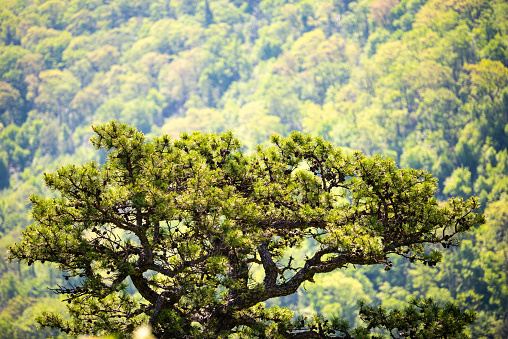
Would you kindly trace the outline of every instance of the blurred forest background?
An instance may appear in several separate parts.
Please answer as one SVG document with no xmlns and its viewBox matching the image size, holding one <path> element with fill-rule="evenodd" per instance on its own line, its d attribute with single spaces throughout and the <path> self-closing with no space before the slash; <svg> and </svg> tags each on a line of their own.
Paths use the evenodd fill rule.
<svg viewBox="0 0 508 339">
<path fill-rule="evenodd" d="M 29 222 L 27 198 L 31 193 L 51 195 L 42 185 L 42 172 L 55 170 L 60 164 L 104 159 L 104 154 L 90 148 L 91 125 L 114 119 L 132 124 L 149 136 L 167 133 L 175 137 L 184 131 L 221 132 L 232 129 L 250 151 L 257 143 L 266 143 L 272 133 L 288 135 L 293 129 L 315 134 L 345 148 L 393 157 L 400 166 L 430 170 L 439 180 L 438 198 L 479 196 L 489 221 L 463 238 L 461 246 L 445 251 L 444 261 L 436 267 L 416 266 L 397 259 L 393 271 L 385 272 L 382 267 L 361 267 L 326 274 L 293 295 L 273 302 L 307 315 L 319 311 L 326 315 L 339 314 L 354 324 L 357 320 L 356 300 L 360 298 L 389 307 L 402 306 L 412 296 L 432 296 L 440 302 L 455 300 L 461 307 L 475 310 L 479 317 L 470 334 L 475 338 L 508 338 L 508 3 L 504 0 L 85 0 L 0 0 L 0 338 L 45 338 L 59 333 L 37 330 L 33 318 L 44 309 L 66 310 L 64 304 L 47 288 L 66 283 L 55 268 L 44 265 L 23 266 L 5 261 L 6 246 L 16 241 Z"/>
</svg>

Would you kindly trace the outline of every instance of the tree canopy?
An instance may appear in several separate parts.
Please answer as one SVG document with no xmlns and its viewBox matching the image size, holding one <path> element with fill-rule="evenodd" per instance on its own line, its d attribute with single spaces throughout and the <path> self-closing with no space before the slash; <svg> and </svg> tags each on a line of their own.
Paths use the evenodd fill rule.
<svg viewBox="0 0 508 339">
<path fill-rule="evenodd" d="M 320 138 L 296 132 L 285 138 L 273 134 L 270 147 L 258 146 L 253 153 L 245 153 L 239 140 L 230 132 L 221 134 L 185 133 L 175 140 L 166 135 L 149 139 L 129 125 L 112 121 L 94 128 L 93 146 L 107 151 L 107 160 L 102 164 L 92 161 L 80 166 L 62 165 L 56 172 L 43 174 L 45 183 L 56 195 L 50 199 L 34 193 L 31 197 L 33 223 L 23 232 L 22 241 L 10 247 L 9 258 L 32 264 L 36 261 L 56 263 L 67 281 L 54 291 L 66 295 L 71 319 L 66 321 L 57 313 L 48 313 L 38 319 L 39 324 L 73 334 L 130 333 L 139 324 L 148 322 L 160 338 L 226 337 L 236 332 L 242 337 L 318 338 L 359 336 L 376 327 L 404 330 L 394 314 L 379 320 L 383 311 L 361 305 L 361 315 L 370 326 L 349 331 L 346 323 L 335 318 L 330 321 L 319 316 L 294 321 L 291 310 L 276 307 L 264 308 L 263 301 L 292 294 L 306 281 L 313 282 L 314 276 L 355 265 L 382 265 L 389 271 L 396 255 L 431 267 L 441 260 L 440 246 L 446 248 L 458 244 L 457 235 L 484 221 L 476 199 L 451 198 L 447 203 L 439 203 L 435 197 L 437 182 L 426 170 L 399 169 L 391 158 L 368 157 L 357 151 L 349 154 Z M 464 326 L 474 320 L 474 314 L 448 306 L 448 312 L 441 312 L 431 300 L 422 300 L 405 310 L 405 326 L 420 322 L 415 306 L 431 319 L 454 312 L 458 326 L 438 329 L 453 334 L 463 333 Z M 314 243 L 313 252 L 294 255 L 306 240 Z M 130 284 L 139 294 L 125 293 Z M 254 271 L 262 271 L 261 278 L 256 278 Z"/>
<path fill-rule="evenodd" d="M 43 339 L 57 334 L 59 339 L 71 337 L 50 328 L 38 329 L 33 315 L 45 310 L 66 308 L 47 287 L 79 282 L 79 277 L 66 280 L 56 270 L 56 265 L 23 265 L 5 260 L 7 249 L 30 223 L 28 198 L 32 192 L 48 198 L 54 195 L 44 184 L 42 173 L 54 171 L 64 163 L 105 162 L 105 151 L 95 152 L 89 140 L 94 133 L 90 127 L 114 119 L 134 126 L 148 136 L 167 134 L 176 139 L 182 132 L 222 133 L 232 129 L 242 140 L 244 152 L 254 151 L 256 144 L 267 145 L 272 134 L 288 137 L 293 129 L 319 136 L 346 150 L 359 149 L 367 156 L 379 154 L 393 158 L 399 168 L 427 169 L 437 181 L 436 199 L 477 196 L 488 223 L 458 237 L 462 244 L 443 252 L 443 261 L 436 266 L 414 265 L 396 255 L 392 260 L 397 270 L 383 271 L 384 265 L 362 265 L 317 276 L 314 283 L 303 283 L 296 293 L 266 301 L 266 307 L 276 305 L 294 310 L 295 314 L 311 317 L 318 312 L 329 318 L 335 313 L 355 326 L 362 324 L 355 299 L 363 299 L 369 304 L 402 310 L 410 298 L 431 298 L 442 306 L 449 302 L 478 313 L 478 320 L 467 329 L 472 338 L 508 338 L 508 315 L 507 242 L 508 178 L 508 1 L 500 0 L 135 0 L 0 0 L 0 339 Z M 320 247 L 317 241 L 304 241 L 301 248 L 288 251 L 312 254 Z M 262 280 L 262 269 L 253 267 L 253 276 Z M 139 296 L 130 283 L 126 292 Z"/>
</svg>

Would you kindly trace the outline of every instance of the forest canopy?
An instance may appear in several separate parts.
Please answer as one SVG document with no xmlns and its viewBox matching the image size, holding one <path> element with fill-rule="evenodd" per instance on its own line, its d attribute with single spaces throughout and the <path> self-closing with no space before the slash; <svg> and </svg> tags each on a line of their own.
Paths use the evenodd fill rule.
<svg viewBox="0 0 508 339">
<path fill-rule="evenodd" d="M 48 198 L 54 196 L 43 184 L 43 172 L 51 172 L 65 164 L 81 164 L 93 160 L 103 165 L 107 153 L 93 151 L 89 139 L 95 134 L 90 127 L 114 119 L 135 127 L 149 138 L 166 134 L 175 139 L 183 132 L 222 133 L 232 129 L 241 138 L 246 154 L 255 152 L 255 145 L 267 145 L 271 134 L 287 137 L 294 131 L 317 135 L 348 152 L 355 149 L 370 157 L 379 154 L 392 158 L 400 169 L 428 170 L 437 181 L 436 199 L 478 196 L 482 212 L 487 216 L 486 224 L 460 237 L 461 245 L 443 252 L 443 261 L 435 266 L 412 265 L 401 259 L 392 260 L 397 270 L 360 266 L 315 277 L 316 284 L 306 284 L 295 293 L 266 304 L 292 308 L 296 314 L 308 317 L 319 311 L 326 317 L 336 314 L 357 326 L 356 299 L 391 309 L 400 308 L 413 298 L 433 298 L 440 306 L 453 301 L 462 309 L 475 310 L 479 319 L 468 329 L 474 338 L 500 338 L 508 336 L 507 242 L 508 142 L 508 4 L 503 0 L 173 0 L 133 1 L 115 0 L 0 0 L 0 338 L 45 338 L 58 332 L 37 330 L 32 318 L 48 308 L 65 310 L 49 289 L 69 282 L 60 276 L 54 266 L 35 264 L 29 267 L 5 261 L 7 246 L 15 242 L 31 222 L 26 201 L 32 193 Z M 303 244 L 302 251 L 314 251 L 311 245 Z"/>
</svg>

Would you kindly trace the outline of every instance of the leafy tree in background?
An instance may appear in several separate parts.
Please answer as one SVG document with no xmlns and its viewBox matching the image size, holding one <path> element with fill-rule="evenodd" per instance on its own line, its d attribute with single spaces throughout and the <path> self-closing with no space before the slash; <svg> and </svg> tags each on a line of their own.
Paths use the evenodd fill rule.
<svg viewBox="0 0 508 339">
<path fill-rule="evenodd" d="M 317 135 L 341 146 L 393 157 L 399 166 L 429 170 L 438 181 L 437 198 L 477 196 L 490 220 L 498 220 L 508 193 L 508 84 L 508 2 L 501 0 L 292 0 L 208 0 L 160 0 L 148 2 L 117 0 L 56 0 L 46 1 L 0 0 L 0 188 L 0 258 L 28 223 L 26 196 L 42 188 L 42 171 L 52 171 L 63 163 L 82 163 L 90 158 L 105 159 L 105 152 L 90 152 L 88 140 L 93 132 L 89 126 L 114 119 L 134 125 L 142 132 L 178 136 L 182 131 L 221 132 L 232 128 L 249 151 L 257 144 L 266 144 L 270 134 L 288 135 L 293 128 Z M 305 283 L 295 294 L 266 301 L 268 305 L 280 305 L 307 316 L 317 311 L 328 317 L 335 313 L 357 325 L 358 313 L 351 313 L 359 296 L 389 309 L 403 306 L 411 296 L 432 297 L 441 304 L 454 299 L 461 308 L 477 311 L 479 320 L 468 330 L 474 338 L 505 336 L 508 321 L 504 299 L 506 258 L 501 250 L 507 244 L 502 232 L 490 232 L 485 241 L 482 228 L 476 228 L 462 240 L 461 246 L 447 252 L 438 268 L 412 264 L 400 257 L 394 257 L 395 270 L 387 272 L 375 265 L 337 271 L 315 278 L 316 284 Z M 19 294 L 0 303 L 0 338 L 13 339 L 21 328 L 32 329 L 29 337 L 41 336 L 32 323 L 36 304 L 49 304 L 39 297 L 46 294 L 46 285 L 54 286 L 48 266 L 38 270 L 15 262 L 0 267 L 0 281 L 7 281 L 10 274 L 18 283 Z M 350 291 L 345 285 L 353 278 L 362 285 L 363 293 L 349 293 L 345 303 L 335 288 Z M 11 312 L 9 307 L 34 296 L 38 299 L 20 312 Z M 308 241 L 309 248 L 320 243 Z"/>
<path fill-rule="evenodd" d="M 71 283 L 59 287 L 56 292 L 66 294 L 71 320 L 65 321 L 58 313 L 47 313 L 37 319 L 42 326 L 56 328 L 71 334 L 131 333 L 141 323 L 148 322 L 159 338 L 225 337 L 236 332 L 242 337 L 294 338 L 367 337 L 372 328 L 384 328 L 426 337 L 463 335 L 465 325 L 474 322 L 474 313 L 461 311 L 449 304 L 442 310 L 430 300 L 416 300 L 404 310 L 391 311 L 386 318 L 384 308 L 370 308 L 361 303 L 360 315 L 368 324 L 350 332 L 347 323 L 336 318 L 329 321 L 320 316 L 293 319 L 291 310 L 277 307 L 264 308 L 263 301 L 294 293 L 306 281 L 313 281 L 315 275 L 354 265 L 384 265 L 387 271 L 392 267 L 391 255 L 398 255 L 431 266 L 440 261 L 441 254 L 433 244 L 448 247 L 457 244 L 456 236 L 483 222 L 483 215 L 473 212 L 478 206 L 476 199 L 453 199 L 441 206 L 435 198 L 436 182 L 428 172 L 397 168 L 393 160 L 380 157 L 369 158 L 358 152 L 348 155 L 322 139 L 296 133 L 287 138 L 272 136 L 272 148 L 258 147 L 254 154 L 246 155 L 232 134 L 182 134 L 180 139 L 173 141 L 167 136 L 157 137 L 147 142 L 143 134 L 128 125 L 111 122 L 94 128 L 97 135 L 91 140 L 94 146 L 109 151 L 107 162 L 101 166 L 93 161 L 80 166 L 68 165 L 44 176 L 46 185 L 60 195 L 52 199 L 31 195 L 34 223 L 23 232 L 22 242 L 10 246 L 9 259 L 18 259 L 31 265 L 36 261 L 57 263 Z M 286 253 L 309 239 L 319 245 L 298 264 L 299 259 Z M 125 293 L 129 279 L 142 298 Z M 255 268 L 265 273 L 263 279 L 254 279 Z"/>
</svg>

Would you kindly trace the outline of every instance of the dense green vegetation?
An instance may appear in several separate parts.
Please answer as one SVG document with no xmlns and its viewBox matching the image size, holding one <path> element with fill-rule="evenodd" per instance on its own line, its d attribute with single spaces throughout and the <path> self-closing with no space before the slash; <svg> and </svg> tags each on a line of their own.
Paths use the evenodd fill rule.
<svg viewBox="0 0 508 339">
<path fill-rule="evenodd" d="M 60 166 L 56 172 L 43 174 L 45 183 L 58 197 L 31 196 L 33 222 L 23 231 L 21 242 L 9 246 L 9 259 L 16 259 L 29 266 L 37 262 L 56 263 L 67 279 L 80 281 L 54 289 L 59 294 L 64 294 L 71 320 L 67 321 L 59 313 L 51 312 L 36 319 L 44 327 L 56 328 L 71 335 L 119 333 L 119 338 L 129 338 L 134 328 L 147 321 L 158 338 L 206 339 L 238 337 L 245 338 L 354 338 L 369 339 L 372 329 L 381 328 L 410 334 L 412 338 L 460 337 L 477 316 L 473 310 L 462 311 L 450 303 L 442 309 L 430 299 L 414 301 L 412 307 L 387 311 L 382 307 L 361 306 L 360 315 L 367 325 L 352 329 L 335 316 L 329 320 L 321 316 L 294 318 L 289 308 L 265 307 L 264 302 L 294 294 L 305 282 L 315 282 L 313 277 L 352 266 L 384 265 L 389 271 L 396 255 L 431 267 L 440 262 L 442 254 L 436 247 L 457 246 L 457 236 L 485 223 L 484 215 L 478 212 L 478 198 L 453 198 L 441 205 L 436 198 L 437 182 L 426 170 L 398 169 L 392 158 L 368 157 L 357 151 L 350 155 L 322 139 L 294 132 L 287 138 L 271 136 L 272 147 L 258 147 L 250 156 L 243 153 L 241 143 L 230 132 L 219 134 L 184 134 L 174 142 L 166 135 L 147 140 L 143 134 L 127 124 L 113 121 L 93 128 L 96 134 L 91 140 L 95 148 L 107 150 L 107 161 L 102 165 L 92 160 L 80 166 L 73 164 Z M 301 253 L 304 242 L 315 242 L 310 253 Z M 125 293 L 130 281 L 137 294 Z"/>
<path fill-rule="evenodd" d="M 168 133 L 176 137 L 182 131 L 222 132 L 232 128 L 248 150 L 258 143 L 264 143 L 273 132 L 287 136 L 292 129 L 317 134 L 339 146 L 361 150 L 368 155 L 380 153 L 391 157 L 401 166 L 428 170 L 439 179 L 439 198 L 479 196 L 489 221 L 464 238 L 461 246 L 452 249 L 437 267 L 413 266 L 401 261 L 393 271 L 361 267 L 330 273 L 279 302 L 306 316 L 316 310 L 325 314 L 338 313 L 353 322 L 357 319 L 355 304 L 357 297 L 389 307 L 400 306 L 412 296 L 432 296 L 440 302 L 454 300 L 462 307 L 476 310 L 479 319 L 470 331 L 475 338 L 507 337 L 508 326 L 506 306 L 508 302 L 507 254 L 508 196 L 508 4 L 502 0 L 345 0 L 293 1 L 275 0 L 225 1 L 176 0 L 172 1 L 80 0 L 0 0 L 0 309 L 0 330 L 7 338 L 46 337 L 48 333 L 34 332 L 33 315 L 48 306 L 55 309 L 60 304 L 45 287 L 66 283 L 53 267 L 35 265 L 28 268 L 4 261 L 6 246 L 16 240 L 28 223 L 26 199 L 31 193 L 50 194 L 42 185 L 41 175 L 63 163 L 80 163 L 93 159 L 103 161 L 103 155 L 90 152 L 91 125 L 114 119 L 134 125 L 150 136 Z"/>
</svg>

